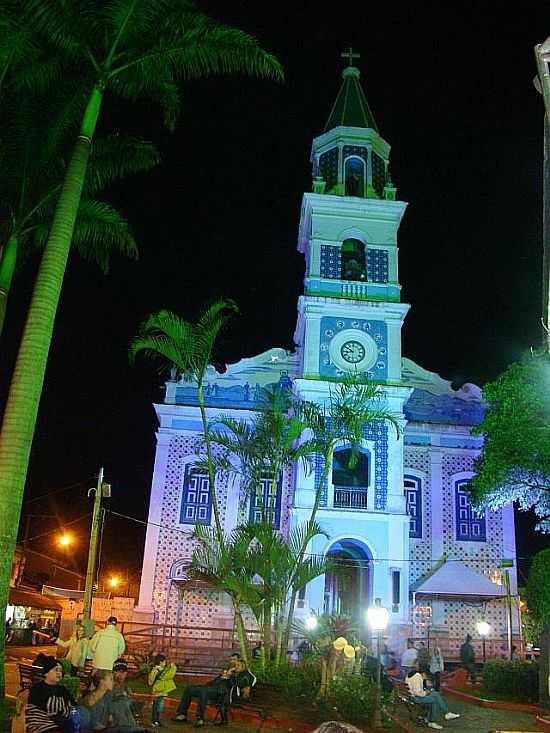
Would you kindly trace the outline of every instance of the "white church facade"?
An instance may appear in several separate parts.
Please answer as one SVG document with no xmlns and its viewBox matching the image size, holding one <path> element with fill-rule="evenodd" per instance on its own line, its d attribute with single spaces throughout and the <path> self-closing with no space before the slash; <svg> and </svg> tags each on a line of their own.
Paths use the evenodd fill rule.
<svg viewBox="0 0 550 733">
<path fill-rule="evenodd" d="M 318 520 L 329 537 L 317 536 L 308 551 L 337 558 L 345 568 L 344 576 L 319 577 L 306 588 L 298 602 L 297 613 L 347 612 L 360 618 L 377 597 L 390 612 L 390 634 L 396 641 L 430 634 L 458 641 L 468 632 L 476 636 L 475 623 L 484 618 L 491 624 L 493 637 L 505 639 L 507 622 L 502 560 L 513 561 L 509 572 L 512 594 L 516 593 L 515 529 L 512 504 L 495 512 L 475 513 L 464 490 L 481 447 L 481 439 L 471 435 L 471 428 L 481 421 L 484 408 L 479 387 L 468 383 L 454 391 L 450 383 L 401 356 L 401 333 L 410 306 L 400 301 L 397 234 L 407 204 L 398 200 L 389 173 L 389 145 L 380 135 L 361 86 L 358 69 L 351 66 L 343 71 L 343 83 L 323 134 L 314 139 L 312 148 L 313 190 L 303 197 L 297 245 L 307 264 L 303 295 L 299 298 L 294 354 L 277 348 L 229 366 L 223 375 L 209 367 L 205 388 L 209 417 L 225 413 L 244 419 L 254 414 L 262 387 L 279 383 L 290 387 L 298 396 L 323 404 L 337 379 L 356 371 L 379 384 L 388 407 L 403 419 L 404 433 L 400 438 L 389 424 L 377 423 L 367 427 L 360 461 L 350 477 L 344 444 L 335 451 L 333 469 L 323 492 Z M 196 628 L 231 627 L 233 622 L 228 600 L 186 583 L 184 569 L 193 552 L 192 534 L 196 523 L 212 521 L 207 478 L 193 471 L 197 438 L 202 432 L 195 388 L 191 383 L 168 381 L 163 404 L 155 404 L 159 425 L 139 604 L 135 617 L 157 623 Z M 322 468 L 321 457 L 313 472 L 306 473 L 299 465 L 282 477 L 276 498 L 275 523 L 284 535 L 292 523 L 307 521 Z M 238 481 L 220 480 L 216 490 L 225 531 L 254 516 L 254 506 L 243 500 Z M 518 617 L 513 613 L 514 634 L 518 629 Z"/>
</svg>

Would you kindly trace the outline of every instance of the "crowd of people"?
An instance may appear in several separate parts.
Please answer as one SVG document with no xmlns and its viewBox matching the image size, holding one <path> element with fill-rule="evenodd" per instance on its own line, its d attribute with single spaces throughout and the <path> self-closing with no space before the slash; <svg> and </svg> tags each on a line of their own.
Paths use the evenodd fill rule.
<svg viewBox="0 0 550 733">
<path fill-rule="evenodd" d="M 125 650 L 124 636 L 117 630 L 117 618 L 110 617 L 105 627 L 88 639 L 83 625 L 78 624 L 68 641 L 57 639 L 57 645 L 68 650 L 66 655 L 73 675 L 82 672 L 87 660 L 92 660 L 92 670 L 87 689 L 78 702 L 68 688 L 61 684 L 63 673 L 62 665 L 55 657 L 39 654 L 33 663 L 37 673 L 36 680 L 29 690 L 25 707 L 25 733 L 89 733 L 106 729 L 111 733 L 148 733 L 137 720 L 139 706 L 132 698 L 127 682 L 128 664 L 121 656 Z M 174 720 L 178 722 L 186 721 L 191 701 L 197 700 L 196 728 L 204 725 L 206 704 L 211 704 L 218 708 L 220 726 L 228 723 L 227 707 L 238 698 L 244 702 L 249 701 L 256 678 L 247 668 L 239 654 L 232 654 L 226 667 L 216 678 L 203 685 L 185 687 Z M 154 657 L 148 676 L 148 683 L 152 694 L 151 726 L 155 728 L 162 726 L 161 717 L 165 698 L 175 689 L 176 665 L 160 654 Z"/>
<path fill-rule="evenodd" d="M 26 711 L 26 733 L 88 733 L 109 728 L 109 733 L 144 733 L 145 729 L 136 720 L 137 708 L 127 684 L 128 666 L 122 657 L 126 647 L 124 638 L 117 628 L 117 618 L 110 617 L 105 627 L 88 638 L 84 626 L 78 623 L 69 640 L 56 639 L 57 646 L 67 650 L 66 654 L 73 676 L 82 671 L 86 663 L 91 660 L 92 673 L 87 691 L 78 703 L 65 686 L 61 685 L 62 667 L 55 657 L 39 654 L 34 663 L 41 675 L 29 690 Z M 421 641 L 415 644 L 410 639 L 400 659 L 384 644 L 379 658 L 366 652 L 360 671 L 376 680 L 380 665 L 382 686 L 387 693 L 393 689 L 393 679 L 401 676 L 414 702 L 424 707 L 429 728 L 441 729 L 440 718 L 449 721 L 460 716 L 450 711 L 441 691 L 441 677 L 446 665 L 440 647 L 436 645 L 430 649 Z M 236 700 L 249 701 L 256 679 L 239 655 L 234 653 L 221 673 L 205 684 L 185 687 L 173 721 L 177 723 L 187 722 L 190 705 L 194 699 L 197 703 L 195 727 L 204 726 L 206 705 L 214 705 L 219 715 L 218 725 L 228 724 L 228 707 Z M 176 665 L 160 653 L 154 658 L 148 674 L 148 682 L 152 697 L 151 723 L 154 728 L 160 727 L 165 698 L 175 689 Z M 460 659 L 472 682 L 476 681 L 476 661 L 471 636 L 467 635 L 460 649 Z"/>
</svg>

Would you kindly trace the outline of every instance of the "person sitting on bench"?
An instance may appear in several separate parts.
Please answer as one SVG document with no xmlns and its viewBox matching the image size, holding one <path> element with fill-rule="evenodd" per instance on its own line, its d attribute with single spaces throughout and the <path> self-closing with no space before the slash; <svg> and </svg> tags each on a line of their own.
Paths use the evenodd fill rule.
<svg viewBox="0 0 550 733">
<path fill-rule="evenodd" d="M 208 703 L 212 704 L 219 708 L 221 717 L 219 725 L 227 725 L 227 708 L 235 694 L 243 701 L 248 701 L 250 697 L 250 692 L 255 683 L 256 679 L 247 669 L 243 661 L 239 659 L 232 670 L 228 669 L 222 671 L 220 675 L 204 685 L 194 685 L 187 687 L 184 691 L 177 709 L 176 717 L 171 720 L 175 722 L 186 722 L 188 708 L 193 698 L 197 698 L 198 706 L 195 727 L 204 727 L 205 708 Z"/>
<path fill-rule="evenodd" d="M 441 694 L 431 689 L 425 689 L 425 683 L 427 676 L 427 672 L 422 672 L 417 669 L 409 672 L 407 676 L 406 681 L 410 693 L 415 703 L 425 706 L 427 710 L 428 727 L 439 730 L 443 727 L 435 721 L 438 715 L 442 714 L 446 720 L 452 720 L 460 717 L 459 714 L 450 712 L 446 702 Z"/>
</svg>

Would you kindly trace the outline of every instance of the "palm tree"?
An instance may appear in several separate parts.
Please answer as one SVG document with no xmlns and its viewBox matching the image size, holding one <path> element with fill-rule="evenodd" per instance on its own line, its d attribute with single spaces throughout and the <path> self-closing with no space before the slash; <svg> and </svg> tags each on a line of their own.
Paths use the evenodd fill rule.
<svg viewBox="0 0 550 733">
<path fill-rule="evenodd" d="M 179 0 L 109 0 L 99 3 L 94 0 L 18 0 L 17 7 L 20 24 L 0 22 L 0 83 L 44 96 L 67 78 L 74 80 L 75 95 L 81 90 L 86 94 L 84 109 L 67 167 L 39 269 L 7 400 L 0 437 L 0 542 L 4 550 L 0 571 L 0 607 L 6 606 L 8 582 L 31 446 L 57 308 L 95 132 L 107 91 L 131 102 L 141 99 L 160 104 L 167 126 L 173 129 L 180 106 L 178 82 L 219 74 L 238 73 L 281 79 L 282 71 L 276 59 L 261 49 L 255 39 L 239 30 L 220 24 L 197 10 L 190 2 Z M 25 39 L 32 51 L 13 62 L 21 28 L 25 28 Z M 14 0 L 1 0 L 0 18 L 5 8 L 13 18 Z"/>
<path fill-rule="evenodd" d="M 321 575 L 336 570 L 335 563 L 329 559 L 316 557 L 303 558 L 299 553 L 306 534 L 308 543 L 317 535 L 328 536 L 315 522 L 291 528 L 288 540 L 275 530 L 268 521 L 249 525 L 249 530 L 254 539 L 248 560 L 252 572 L 262 580 L 261 590 L 263 598 L 263 665 L 270 658 L 273 615 L 275 619 L 276 640 L 275 663 L 277 667 L 282 661 L 285 650 L 284 642 L 290 632 L 285 623 L 285 614 L 290 595 L 297 594 L 310 582 Z"/>
<path fill-rule="evenodd" d="M 5 221 L 0 236 L 0 306 L 0 335 L 2 331 L 9 294 L 16 269 L 28 256 L 32 249 L 41 248 L 45 245 L 66 166 L 64 161 L 63 140 L 59 140 L 58 120 L 49 115 L 51 125 L 46 128 L 47 140 L 42 126 L 43 114 L 38 125 L 33 105 L 19 101 L 9 106 L 8 120 L 4 127 L 4 138 L 0 147 L 0 162 L 3 174 L 0 180 L 0 220 Z M 149 170 L 160 161 L 158 151 L 151 143 L 121 135 L 112 135 L 93 141 L 89 165 L 73 233 L 73 247 L 83 258 L 95 263 L 106 273 L 109 267 L 110 256 L 114 250 L 135 259 L 138 251 L 130 226 L 124 216 L 111 205 L 95 198 L 102 189 L 131 173 Z"/>
<path fill-rule="evenodd" d="M 236 458 L 236 462 L 226 461 L 226 469 L 240 474 L 244 500 L 253 494 L 261 508 L 263 521 L 272 523 L 278 485 L 286 471 L 299 461 L 303 462 L 306 472 L 311 469 L 316 443 L 303 438 L 304 432 L 309 426 L 300 413 L 301 409 L 288 390 L 282 390 L 277 386 L 264 388 L 261 393 L 261 399 L 258 411 L 251 420 L 236 419 L 226 415 L 222 415 L 213 420 L 209 438 L 228 454 Z M 270 478 L 270 489 L 266 503 L 261 489 L 260 480 L 266 477 Z"/>
<path fill-rule="evenodd" d="M 377 421 L 387 421 L 393 426 L 399 439 L 401 432 L 401 425 L 398 416 L 388 409 L 385 403 L 383 392 L 378 385 L 370 382 L 362 382 L 356 377 L 350 377 L 330 390 L 328 403 L 321 406 L 311 403 L 302 402 L 303 417 L 313 432 L 313 440 L 317 446 L 317 450 L 324 458 L 323 470 L 315 491 L 315 497 L 308 523 L 315 523 L 324 487 L 332 467 L 334 450 L 338 443 L 346 443 L 351 447 L 349 468 L 353 468 L 357 463 L 366 428 L 371 423 Z M 286 645 L 288 643 L 288 634 L 292 624 L 297 592 L 293 592 L 288 606 L 287 631 Z M 300 559 L 304 558 L 309 542 L 308 533 L 304 533 L 298 555 Z"/>
<path fill-rule="evenodd" d="M 249 608 L 258 618 L 261 601 L 258 584 L 254 582 L 254 572 L 251 568 L 249 560 L 251 541 L 251 535 L 247 527 L 238 527 L 227 536 L 220 537 L 212 528 L 204 525 L 197 525 L 193 534 L 199 545 L 194 551 L 191 562 L 187 570 L 190 578 L 204 582 L 211 588 L 228 595 L 232 603 L 235 619 L 235 623 L 242 657 L 248 666 L 250 659 L 250 654 L 243 616 L 243 608 Z"/>
<path fill-rule="evenodd" d="M 216 466 L 213 454 L 212 445 L 204 398 L 204 382 L 206 371 L 213 357 L 214 348 L 217 337 L 229 318 L 237 312 L 237 307 L 232 301 L 221 300 L 214 303 L 201 314 L 196 323 L 192 323 L 167 310 L 149 316 L 141 325 L 140 332 L 130 344 L 130 356 L 133 360 L 138 353 L 159 360 L 163 369 L 174 367 L 184 379 L 196 381 L 197 389 L 197 398 L 203 427 L 206 452 L 206 467 L 209 479 L 209 489 L 216 531 L 221 543 L 224 535 L 220 517 L 216 493 Z"/>
</svg>

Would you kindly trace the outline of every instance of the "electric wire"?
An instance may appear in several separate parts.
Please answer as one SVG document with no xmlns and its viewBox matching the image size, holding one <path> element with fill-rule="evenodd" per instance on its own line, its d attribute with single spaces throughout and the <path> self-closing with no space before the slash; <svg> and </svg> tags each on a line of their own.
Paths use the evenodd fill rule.
<svg viewBox="0 0 550 733">
<path fill-rule="evenodd" d="M 362 558 L 345 560 L 347 559 L 342 558 L 337 561 L 344 566 L 355 567 L 369 567 L 372 563 L 387 562 L 405 563 L 406 562 L 415 563 L 436 564 L 441 560 L 427 560 L 412 558 L 383 558 L 377 557 L 372 560 L 360 559 Z M 191 532 L 182 529 L 164 524 L 141 519 L 119 512 L 109 509 L 105 509 L 105 512 L 123 519 L 125 519 L 144 526 L 154 526 L 169 531 L 189 537 Z M 498 562 L 501 558 L 499 554 L 498 558 L 468 558 L 467 563 L 486 563 L 492 561 Z M 446 562 L 465 562 L 464 558 L 452 557 L 446 556 Z M 314 553 L 306 553 L 306 556 L 313 558 L 324 558 L 324 554 Z M 517 556 L 515 560 L 528 560 L 532 559 L 530 556 L 524 557 Z"/>
<path fill-rule="evenodd" d="M 91 512 L 64 523 L 52 529 L 33 536 L 25 539 L 27 543 L 39 538 L 59 532 L 60 528 L 64 528 L 70 526 L 83 520 L 91 516 Z"/>
<path fill-rule="evenodd" d="M 93 476 L 89 479 L 84 479 L 76 483 L 63 487 L 58 488 L 41 495 L 24 501 L 23 504 L 26 505 L 42 500 L 47 499 L 50 497 L 69 490 L 73 489 L 86 483 L 90 480 L 93 480 Z"/>
</svg>

